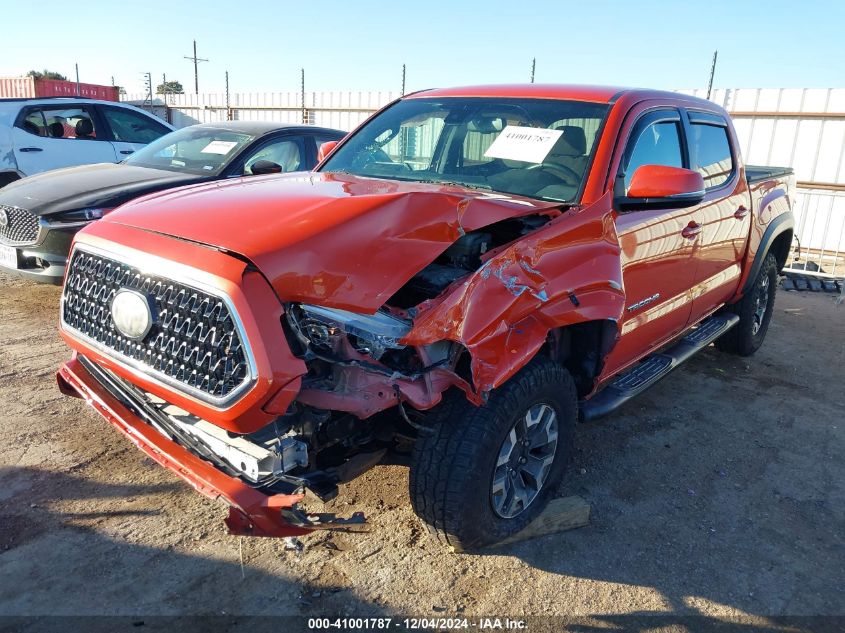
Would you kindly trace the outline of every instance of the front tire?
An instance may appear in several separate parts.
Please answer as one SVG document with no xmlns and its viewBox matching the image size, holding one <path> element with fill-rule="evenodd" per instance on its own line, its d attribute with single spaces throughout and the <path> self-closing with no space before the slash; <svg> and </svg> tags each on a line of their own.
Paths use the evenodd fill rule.
<svg viewBox="0 0 845 633">
<path fill-rule="evenodd" d="M 774 254 L 768 253 L 765 259 L 752 288 L 740 301 L 728 308 L 740 317 L 739 323 L 716 341 L 716 347 L 723 351 L 743 356 L 749 356 L 755 353 L 763 343 L 772 317 L 778 278 L 778 265 Z"/>
<path fill-rule="evenodd" d="M 459 551 L 467 551 L 496 543 L 518 532 L 539 515 L 555 492 L 568 463 L 577 415 L 577 398 L 574 382 L 565 368 L 547 359 L 535 359 L 492 394 L 486 406 L 475 407 L 462 396 L 445 400 L 437 414 L 431 434 L 422 434 L 415 447 L 410 473 L 410 496 L 413 509 L 441 542 Z"/>
</svg>

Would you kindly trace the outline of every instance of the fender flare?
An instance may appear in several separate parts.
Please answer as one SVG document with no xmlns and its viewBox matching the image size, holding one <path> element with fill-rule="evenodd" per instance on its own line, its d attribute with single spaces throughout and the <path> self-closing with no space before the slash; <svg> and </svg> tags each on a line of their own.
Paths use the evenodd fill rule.
<svg viewBox="0 0 845 633">
<path fill-rule="evenodd" d="M 744 295 L 750 290 L 775 239 L 786 231 L 794 230 L 794 215 L 790 212 L 786 212 L 774 218 L 767 227 L 761 239 L 760 244 L 757 250 L 747 278 L 743 286 L 741 294 Z"/>
</svg>

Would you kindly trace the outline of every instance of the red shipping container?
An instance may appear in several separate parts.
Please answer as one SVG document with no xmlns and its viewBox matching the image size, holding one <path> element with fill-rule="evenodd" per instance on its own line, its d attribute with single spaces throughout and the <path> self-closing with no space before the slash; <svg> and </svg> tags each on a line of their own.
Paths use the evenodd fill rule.
<svg viewBox="0 0 845 633">
<path fill-rule="evenodd" d="M 0 98 L 32 98 L 58 96 L 78 97 L 112 101 L 119 101 L 118 87 L 83 83 L 78 83 L 78 94 L 76 82 L 46 79 L 36 79 L 32 77 L 7 77 L 0 79 Z"/>
</svg>

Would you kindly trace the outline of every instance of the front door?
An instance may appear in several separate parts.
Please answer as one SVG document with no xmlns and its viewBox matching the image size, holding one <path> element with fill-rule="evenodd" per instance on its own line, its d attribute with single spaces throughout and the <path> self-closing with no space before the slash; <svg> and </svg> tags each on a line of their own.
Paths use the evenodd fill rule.
<svg viewBox="0 0 845 633">
<path fill-rule="evenodd" d="M 694 253 L 697 235 L 688 228 L 695 226 L 696 212 L 694 208 L 628 211 L 616 210 L 616 228 L 622 251 L 622 276 L 626 298 L 626 308 L 619 325 L 621 337 L 606 361 L 604 375 L 615 373 L 681 332 L 687 325 L 691 311 L 691 291 L 696 273 Z M 631 127 L 617 175 L 617 193 L 621 187 L 626 194 L 632 176 L 637 167 L 648 164 L 687 167 L 680 112 L 674 108 L 644 111 Z"/>
<path fill-rule="evenodd" d="M 120 107 L 105 105 L 97 106 L 110 130 L 112 143 L 116 152 L 118 162 L 123 160 L 139 149 L 171 131 L 154 116 Z"/>
</svg>

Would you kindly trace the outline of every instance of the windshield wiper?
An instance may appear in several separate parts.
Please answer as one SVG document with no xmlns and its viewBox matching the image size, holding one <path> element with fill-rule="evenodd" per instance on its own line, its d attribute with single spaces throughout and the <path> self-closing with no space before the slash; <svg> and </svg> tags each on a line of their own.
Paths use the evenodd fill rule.
<svg viewBox="0 0 845 633">
<path fill-rule="evenodd" d="M 421 179 L 415 181 L 426 184 L 436 184 L 462 187 L 475 190 L 480 190 L 493 191 L 492 187 L 488 185 L 476 184 L 455 181 L 428 179 Z"/>
</svg>

